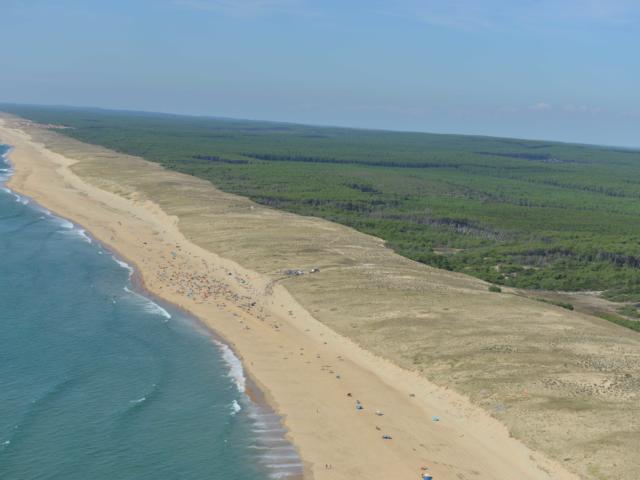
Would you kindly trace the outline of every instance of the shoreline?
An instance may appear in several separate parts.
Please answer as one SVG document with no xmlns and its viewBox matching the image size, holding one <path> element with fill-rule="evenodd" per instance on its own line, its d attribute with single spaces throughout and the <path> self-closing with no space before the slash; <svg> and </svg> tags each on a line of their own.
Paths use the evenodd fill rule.
<svg viewBox="0 0 640 480">
<path fill-rule="evenodd" d="M 262 413 L 276 415 L 283 430 L 282 438 L 297 452 L 300 459 L 299 453 L 290 439 L 288 430 L 284 424 L 282 415 L 269 403 L 267 394 L 258 385 L 247 368 L 241 356 L 230 342 L 219 333 L 208 326 L 205 321 L 184 308 L 165 299 L 155 294 L 146 287 L 143 276 L 134 261 L 127 258 L 115 249 L 105 244 L 89 230 L 80 226 L 55 212 L 51 212 L 27 195 L 19 194 L 6 185 L 15 169 L 9 157 L 13 148 L 10 144 L 8 150 L 1 157 L 10 166 L 10 171 L 0 184 L 8 192 L 20 199 L 25 199 L 29 204 L 46 212 L 52 217 L 71 223 L 74 228 L 79 228 L 82 237 L 87 237 L 92 244 L 99 246 L 101 250 L 110 255 L 119 266 L 129 271 L 129 282 L 133 288 L 132 294 L 138 295 L 155 304 L 165 312 L 165 306 L 181 313 L 189 322 L 191 327 L 197 330 L 208 338 L 215 345 L 229 370 L 227 376 L 237 383 L 232 371 L 233 368 L 229 361 L 224 358 L 224 348 L 228 349 L 233 357 L 241 366 L 244 386 L 240 393 Z M 291 480 L 298 480 L 298 475 L 285 477 Z"/>
<path fill-rule="evenodd" d="M 245 362 L 232 343 L 217 331 L 208 326 L 204 320 L 183 307 L 157 295 L 147 288 L 139 268 L 134 261 L 126 257 L 116 249 L 96 237 L 87 226 L 76 224 L 69 219 L 56 212 L 51 212 L 30 196 L 15 191 L 7 185 L 16 169 L 10 159 L 10 154 L 14 147 L 8 144 L 8 150 L 0 157 L 9 165 L 10 173 L 0 181 L 0 186 L 16 197 L 16 201 L 22 202 L 21 198 L 34 208 L 41 209 L 50 216 L 70 223 L 81 232 L 81 236 L 88 238 L 90 242 L 112 257 L 119 267 L 129 271 L 129 282 L 133 289 L 131 293 L 138 295 L 151 302 L 166 312 L 165 306 L 181 313 L 194 329 L 209 339 L 211 343 L 215 345 L 227 367 L 228 371 L 227 375 L 236 385 L 238 381 L 233 374 L 231 361 L 237 361 L 242 368 L 243 386 L 242 391 L 238 385 L 239 393 L 247 398 L 251 405 L 257 409 L 260 414 L 275 415 L 278 419 L 278 423 L 282 428 L 282 439 L 288 443 L 296 452 L 300 461 L 302 460 L 296 447 L 289 437 L 289 432 L 284 423 L 284 417 L 273 406 L 268 399 L 268 392 L 263 391 L 246 367 Z M 293 475 L 282 477 L 290 480 L 299 480 L 303 478 L 309 478 L 310 472 L 304 471 L 303 476 Z M 225 359 L 225 347 L 232 354 L 232 360 Z M 261 441 L 260 437 L 256 434 L 257 442 Z"/>
<path fill-rule="evenodd" d="M 90 237 L 117 258 L 126 263 L 132 270 L 130 281 L 136 292 L 163 308 L 163 304 L 183 314 L 190 323 L 192 327 L 204 335 L 215 345 L 227 366 L 229 371 L 227 375 L 237 384 L 237 380 L 232 373 L 233 367 L 228 360 L 224 358 L 224 348 L 228 349 L 235 361 L 239 362 L 242 369 L 244 387 L 240 393 L 263 414 L 272 414 L 278 417 L 278 423 L 282 428 L 281 436 L 295 451 L 300 462 L 305 463 L 295 444 L 290 437 L 290 432 L 286 425 L 284 415 L 276 409 L 269 399 L 269 392 L 259 385 L 246 365 L 245 361 L 232 342 L 210 326 L 201 318 L 183 307 L 155 294 L 148 289 L 137 265 L 129 260 L 124 258 L 121 253 L 116 250 L 108 248 L 88 230 L 87 231 Z M 302 476 L 294 475 L 278 478 L 284 478 L 290 480 L 314 479 L 311 472 L 305 464 Z M 260 441 L 259 435 L 255 436 Z"/>
<path fill-rule="evenodd" d="M 149 265 L 155 254 L 173 252 L 159 241 L 147 249 L 157 235 L 168 232 L 166 239 L 179 240 L 180 259 L 185 258 L 181 274 L 205 259 L 230 277 L 253 280 L 252 286 L 264 287 L 264 278 L 189 242 L 177 227 L 177 222 L 169 223 L 157 205 L 137 205 L 130 200 L 98 189 L 88 184 L 68 168 L 74 162 L 49 151 L 23 136 L 22 149 L 32 148 L 32 155 L 41 155 L 40 163 L 27 165 L 28 155 L 23 156 L 24 165 L 13 162 L 16 174 L 10 183 L 12 188 L 86 229 L 97 240 L 133 266 L 145 291 L 182 310 L 226 341 L 243 363 L 247 377 L 253 380 L 274 410 L 278 412 L 288 433 L 287 438 L 298 450 L 305 465 L 305 478 L 354 478 L 365 474 L 370 478 L 417 478 L 421 465 L 429 465 L 437 480 L 454 478 L 455 472 L 475 470 L 468 465 L 478 465 L 477 478 L 578 478 L 509 437 L 504 425 L 469 404 L 464 397 L 432 384 L 415 373 L 400 368 L 362 348 L 315 320 L 278 284 L 276 294 L 263 302 L 269 318 L 275 318 L 273 326 L 225 300 L 219 302 L 224 307 L 207 308 L 189 298 L 163 292 L 164 284 L 158 281 L 149 282 L 146 277 L 153 278 L 153 265 Z M 370 397 L 366 409 L 376 398 L 407 412 L 395 412 L 397 425 L 387 427 L 400 437 L 397 443 L 382 443 L 379 432 L 365 433 L 382 420 L 352 413 L 353 403 L 342 394 L 327 390 L 333 384 L 338 391 L 347 383 L 347 389 Z M 285 362 L 296 353 L 306 357 L 308 350 L 317 351 L 316 357 L 333 358 L 330 363 L 344 362 L 339 370 L 347 373 L 327 381 L 327 373 L 338 369 L 332 366 L 305 380 L 294 369 L 303 367 L 275 366 L 275 355 L 283 348 Z M 453 442 L 445 456 L 450 461 L 429 460 L 430 452 L 417 452 L 419 438 L 435 435 L 445 443 Z M 446 412 L 447 427 L 440 432 L 438 426 L 425 423 L 430 418 L 421 402 L 412 400 L 417 396 L 432 397 L 428 411 L 435 405 Z M 134 234 L 118 232 L 122 249 L 109 242 L 109 226 L 114 220 L 132 223 Z M 104 214 L 91 225 L 91 214 L 82 222 L 83 212 L 73 211 L 79 197 L 91 205 L 90 213 Z M 48 185 L 33 179 L 33 175 L 53 180 L 52 176 L 59 175 L 57 189 L 47 194 Z M 254 330 L 267 337 L 258 348 L 251 344 L 259 339 L 255 336 L 248 340 L 244 337 Z M 318 438 L 313 438 L 327 418 L 335 422 Z M 151 231 L 141 246 L 138 229 L 143 225 Z M 328 400 L 328 415 L 314 419 L 313 410 L 319 415 L 325 404 Z M 414 448 L 403 444 L 395 448 L 410 432 Z M 472 416 L 476 422 L 468 431 L 464 425 Z M 331 463 L 317 459 L 320 451 L 330 459 Z M 343 427 L 349 430 L 344 440 L 335 435 L 343 432 Z M 153 255 L 135 256 L 153 248 Z M 467 414 L 456 421 L 456 410 Z M 481 445 L 484 438 L 498 445 Z M 497 452 L 504 446 L 509 448 L 505 455 Z M 283 313 L 296 311 L 293 320 Z M 322 469 L 326 464 L 335 465 L 336 469 Z M 426 425 L 414 425 L 416 419 L 421 419 Z M 329 438 L 336 440 L 336 445 L 326 444 Z M 358 443 L 362 429 L 364 446 Z M 66 208 L 74 216 L 58 210 Z M 461 440 L 465 435 L 478 438 Z M 2 123 L 0 131 L 8 132 Z M 305 334 L 312 330 L 318 335 Z"/>
<path fill-rule="evenodd" d="M 246 363 L 242 356 L 237 350 L 234 344 L 221 333 L 208 325 L 204 319 L 182 306 L 156 294 L 147 287 L 140 269 L 135 262 L 125 256 L 116 249 L 105 244 L 86 228 L 86 232 L 93 241 L 100 245 L 116 259 L 123 262 L 131 269 L 130 282 L 134 288 L 134 292 L 155 303 L 164 309 L 163 304 L 183 314 L 190 323 L 192 328 L 199 330 L 204 335 L 216 346 L 229 370 L 228 375 L 234 383 L 238 383 L 232 372 L 232 366 L 228 360 L 224 359 L 224 348 L 228 349 L 235 360 L 241 365 L 244 385 L 241 394 L 247 397 L 248 401 L 262 413 L 277 415 L 279 425 L 281 425 L 283 431 L 281 436 L 295 451 L 299 459 L 304 466 L 302 476 L 296 475 L 289 475 L 285 477 L 278 477 L 287 480 L 297 480 L 308 479 L 313 480 L 313 475 L 306 465 L 295 444 L 290 437 L 290 434 L 285 422 L 285 416 L 271 403 L 268 390 L 260 386 L 247 367 Z M 260 441 L 259 435 L 255 434 L 256 438 Z"/>
<path fill-rule="evenodd" d="M 313 479 L 313 475 L 291 438 L 285 422 L 285 415 L 277 409 L 270 397 L 269 391 L 255 379 L 242 356 L 233 342 L 227 338 L 220 332 L 213 328 L 202 318 L 187 308 L 155 293 L 145 283 L 143 273 L 134 260 L 126 256 L 115 247 L 96 236 L 87 225 L 80 225 L 75 223 L 70 219 L 57 212 L 49 210 L 32 197 L 22 192 L 18 193 L 9 185 L 16 168 L 11 160 L 10 155 L 15 148 L 12 144 L 4 144 L 9 148 L 2 156 L 3 160 L 10 166 L 10 172 L 1 185 L 6 191 L 19 198 L 24 199 L 30 204 L 36 206 L 51 215 L 72 224 L 73 228 L 80 227 L 83 234 L 92 242 L 100 246 L 102 250 L 111 255 L 116 263 L 121 267 L 130 270 L 129 281 L 134 289 L 132 293 L 139 295 L 156 304 L 164 310 L 162 304 L 169 306 L 173 309 L 182 313 L 192 324 L 192 328 L 202 329 L 201 333 L 206 335 L 224 357 L 224 348 L 228 348 L 232 355 L 241 365 L 244 384 L 244 388 L 241 393 L 260 410 L 264 413 L 277 415 L 283 431 L 282 437 L 296 452 L 299 459 L 303 464 L 303 476 L 293 475 L 282 477 L 288 480 Z M 229 369 L 229 377 L 233 379 L 231 372 L 231 364 L 226 364 Z"/>
</svg>

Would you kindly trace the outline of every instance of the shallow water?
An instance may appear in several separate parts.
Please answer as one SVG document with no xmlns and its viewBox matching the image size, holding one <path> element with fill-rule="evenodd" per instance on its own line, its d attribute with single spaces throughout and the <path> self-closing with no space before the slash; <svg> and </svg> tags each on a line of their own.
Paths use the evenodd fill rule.
<svg viewBox="0 0 640 480">
<path fill-rule="evenodd" d="M 130 284 L 131 269 L 73 224 L 57 217 L 5 188 L 0 193 L 0 478 L 9 480 L 63 479 L 67 480 L 190 479 L 241 479 L 284 478 L 301 473 L 301 465 L 294 449 L 284 440 L 280 419 L 265 407 L 252 403 L 243 392 L 245 380 L 239 362 L 230 349 L 214 340 L 187 315 L 150 298 Z M 0 184 L 11 172 L 8 164 L 0 157 Z M 0 145 L 0 154 L 8 149 Z"/>
</svg>

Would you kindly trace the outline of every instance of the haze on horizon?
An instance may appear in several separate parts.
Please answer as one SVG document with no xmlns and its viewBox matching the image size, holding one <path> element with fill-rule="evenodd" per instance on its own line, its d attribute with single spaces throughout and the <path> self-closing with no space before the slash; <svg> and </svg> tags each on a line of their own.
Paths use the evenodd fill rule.
<svg viewBox="0 0 640 480">
<path fill-rule="evenodd" d="M 0 102 L 102 107 L 384 129 L 505 136 L 640 147 L 640 56 L 640 3 L 632 0 L 484 0 L 313 1 L 309 0 L 151 0 L 102 2 L 95 0 L 6 0 L 2 6 L 3 73 L 0 77 Z"/>
</svg>

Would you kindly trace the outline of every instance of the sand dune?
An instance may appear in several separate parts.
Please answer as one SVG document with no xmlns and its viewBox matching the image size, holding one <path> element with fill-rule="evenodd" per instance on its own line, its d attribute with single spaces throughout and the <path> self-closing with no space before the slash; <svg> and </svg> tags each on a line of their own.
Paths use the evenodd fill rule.
<svg viewBox="0 0 640 480">
<path fill-rule="evenodd" d="M 138 267 L 147 289 L 191 311 L 234 345 L 255 380 L 284 418 L 292 439 L 306 463 L 307 476 L 319 479 L 415 479 L 426 465 L 437 479 L 568 479 L 577 477 L 635 479 L 640 477 L 640 460 L 634 450 L 640 442 L 640 335 L 601 320 L 507 294 L 489 293 L 484 282 L 462 275 L 429 268 L 393 254 L 380 240 L 325 221 L 274 211 L 220 191 L 205 181 L 162 169 L 156 164 L 76 141 L 8 115 L 1 116 L 0 141 L 14 145 L 11 157 L 17 169 L 10 186 L 83 226 Z M 355 410 L 356 400 L 363 402 L 364 410 Z"/>
</svg>

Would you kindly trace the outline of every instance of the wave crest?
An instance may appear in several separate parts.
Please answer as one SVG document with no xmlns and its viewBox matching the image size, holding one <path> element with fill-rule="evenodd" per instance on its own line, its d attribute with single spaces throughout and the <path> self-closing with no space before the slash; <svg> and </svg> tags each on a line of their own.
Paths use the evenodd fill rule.
<svg viewBox="0 0 640 480">
<path fill-rule="evenodd" d="M 234 382 L 239 392 L 244 393 L 246 389 L 246 379 L 241 361 L 235 354 L 229 346 L 216 340 L 215 343 L 219 347 L 222 354 L 223 361 L 226 363 L 229 369 L 228 375 Z"/>
<path fill-rule="evenodd" d="M 130 294 L 140 302 L 144 311 L 148 313 L 161 316 L 168 320 L 172 318 L 171 314 L 159 305 L 154 302 L 150 299 L 138 293 L 133 291 L 125 286 L 124 289 L 126 292 Z"/>
<path fill-rule="evenodd" d="M 240 404 L 239 404 L 237 400 L 234 400 L 231 405 L 231 414 L 232 416 L 236 414 L 242 410 L 242 408 Z"/>
</svg>

